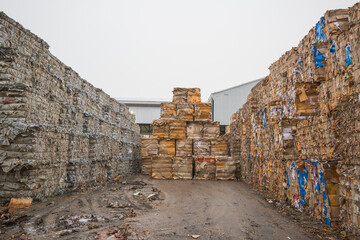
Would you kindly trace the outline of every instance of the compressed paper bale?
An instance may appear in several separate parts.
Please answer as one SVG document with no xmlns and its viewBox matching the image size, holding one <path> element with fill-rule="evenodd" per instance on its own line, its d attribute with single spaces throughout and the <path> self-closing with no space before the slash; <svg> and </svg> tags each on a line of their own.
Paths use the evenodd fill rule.
<svg viewBox="0 0 360 240">
<path fill-rule="evenodd" d="M 201 92 L 200 88 L 189 88 L 187 94 L 187 101 L 188 103 L 192 103 L 197 104 L 201 102 Z"/>
<path fill-rule="evenodd" d="M 160 155 L 156 156 L 153 156 L 152 158 L 152 162 L 151 175 L 153 179 L 171 179 L 173 178 L 172 169 L 173 161 L 173 157 L 169 155 Z"/>
<path fill-rule="evenodd" d="M 146 138 L 142 138 L 141 154 L 143 158 L 145 157 L 149 157 L 153 155 L 157 155 L 158 153 L 158 148 L 159 140 L 155 137 L 151 136 L 153 137 Z"/>
<path fill-rule="evenodd" d="M 153 121 L 153 135 L 154 137 L 165 138 L 169 138 L 170 131 L 169 126 L 169 121 L 160 119 L 158 119 Z"/>
<path fill-rule="evenodd" d="M 216 171 L 215 158 L 211 156 L 195 156 L 195 174 L 194 179 L 201 180 L 213 180 L 215 179 Z"/>
<path fill-rule="evenodd" d="M 173 160 L 173 178 L 176 179 L 192 179 L 193 175 L 193 158 L 191 157 L 180 157 L 176 156 Z"/>
<path fill-rule="evenodd" d="M 189 121 L 193 121 L 194 117 L 194 104 L 190 103 L 180 103 L 182 104 L 177 104 L 177 118 L 178 120 Z"/>
<path fill-rule="evenodd" d="M 215 139 L 219 137 L 220 135 L 220 126 L 219 122 L 206 122 L 204 123 L 203 132 L 203 137 L 206 138 L 211 139 Z"/>
<path fill-rule="evenodd" d="M 195 139 L 202 138 L 203 134 L 203 123 L 199 122 L 190 122 L 188 123 L 187 124 L 187 138 L 191 139 Z"/>
<path fill-rule="evenodd" d="M 228 142 L 226 140 L 220 139 L 218 140 L 212 140 L 211 143 L 211 155 L 214 156 L 228 156 Z"/>
<path fill-rule="evenodd" d="M 175 140 L 171 140 L 161 139 L 159 142 L 159 150 L 158 152 L 159 154 L 168 155 L 174 156 L 175 154 Z"/>
<path fill-rule="evenodd" d="M 359 178 L 360 174 L 360 165 L 351 165 L 343 164 L 338 166 L 339 174 L 339 196 L 341 201 L 347 204 L 340 204 L 341 211 L 340 212 L 340 217 L 342 220 L 341 227 L 346 227 L 350 229 L 355 229 L 355 231 L 358 235 L 360 233 L 359 228 L 360 223 L 358 222 L 359 211 L 357 206 L 360 204 L 359 196 L 360 180 Z"/>
<path fill-rule="evenodd" d="M 194 113 L 195 117 L 195 121 L 211 121 L 212 116 L 211 103 L 198 103 L 195 105 L 195 109 Z"/>
<path fill-rule="evenodd" d="M 210 156 L 210 141 L 205 139 L 194 139 L 193 142 L 193 154 L 195 155 Z"/>
<path fill-rule="evenodd" d="M 188 89 L 186 88 L 174 88 L 173 93 L 173 103 L 180 104 L 182 104 L 187 103 L 187 99 Z"/>
<path fill-rule="evenodd" d="M 176 104 L 169 102 L 171 103 L 161 103 L 160 106 L 160 115 L 161 119 L 176 119 L 177 115 Z"/>
<path fill-rule="evenodd" d="M 193 147 L 193 143 L 192 139 L 178 139 L 180 140 L 176 140 L 176 156 L 183 157 L 190 157 L 194 154 L 192 154 Z"/>
<path fill-rule="evenodd" d="M 151 157 L 143 157 L 142 160 L 142 166 L 141 170 L 142 169 L 141 173 L 145 175 L 151 175 L 152 162 Z"/>
<path fill-rule="evenodd" d="M 169 135 L 171 139 L 184 139 L 186 136 L 186 131 L 187 127 L 186 126 L 186 122 L 184 121 L 173 121 L 169 123 L 170 135 Z"/>
<path fill-rule="evenodd" d="M 216 163 L 216 179 L 219 180 L 233 180 L 235 179 L 235 175 L 236 167 L 235 162 L 232 157 L 226 156 L 217 156 L 215 157 Z"/>
</svg>

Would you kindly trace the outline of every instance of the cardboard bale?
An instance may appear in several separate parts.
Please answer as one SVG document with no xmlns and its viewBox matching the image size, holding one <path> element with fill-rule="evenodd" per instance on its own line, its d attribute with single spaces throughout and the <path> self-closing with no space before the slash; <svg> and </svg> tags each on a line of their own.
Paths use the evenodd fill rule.
<svg viewBox="0 0 360 240">
<path fill-rule="evenodd" d="M 146 157 L 150 157 L 158 154 L 158 146 L 159 142 L 158 138 L 152 136 L 148 138 L 143 138 L 141 139 L 142 143 L 141 154 L 143 158 Z"/>
<path fill-rule="evenodd" d="M 212 140 L 211 143 L 211 155 L 214 156 L 228 156 L 229 152 L 228 151 L 228 142 L 224 139 L 220 139 L 216 140 Z"/>
<path fill-rule="evenodd" d="M 171 121 L 169 124 L 170 134 L 171 135 L 169 135 L 171 139 L 182 139 L 186 138 L 186 132 L 187 128 L 186 123 L 185 121 Z"/>
<path fill-rule="evenodd" d="M 359 219 L 360 215 L 359 210 L 360 199 L 359 201 L 360 190 L 359 192 L 360 186 L 360 165 L 353 165 L 343 164 L 339 166 L 340 179 L 339 188 L 340 213 L 341 227 L 347 230 L 352 231 L 357 234 L 360 234 L 360 225 Z"/>
<path fill-rule="evenodd" d="M 176 104 L 183 104 L 188 103 L 187 101 L 188 93 L 188 89 L 186 88 L 174 88 L 173 93 L 173 100 L 172 102 Z"/>
<path fill-rule="evenodd" d="M 168 155 L 175 156 L 175 140 L 160 139 L 159 142 L 159 148 L 158 153 L 161 155 Z"/>
<path fill-rule="evenodd" d="M 193 154 L 196 155 L 206 156 L 210 156 L 210 141 L 205 139 L 194 139 L 193 142 Z"/>
<path fill-rule="evenodd" d="M 190 157 L 192 156 L 193 144 L 192 139 L 178 139 L 180 140 L 176 140 L 176 156 L 183 157 Z"/>
<path fill-rule="evenodd" d="M 203 136 L 203 123 L 201 122 L 188 122 L 187 125 L 187 138 L 191 139 L 195 139 L 202 138 Z"/>
<path fill-rule="evenodd" d="M 145 175 L 151 175 L 152 161 L 152 157 L 143 157 L 142 160 L 142 164 L 141 173 Z"/>
<path fill-rule="evenodd" d="M 169 155 L 158 155 L 156 156 L 152 156 L 152 162 L 151 175 L 153 179 L 172 179 L 173 177 L 172 169 L 173 161 L 173 157 Z"/>
<path fill-rule="evenodd" d="M 211 103 L 198 103 L 195 105 L 195 109 L 194 113 L 195 117 L 195 121 L 211 121 L 212 117 Z"/>
<path fill-rule="evenodd" d="M 170 133 L 169 122 L 168 120 L 158 119 L 153 121 L 153 135 L 154 137 L 163 138 L 169 138 Z"/>
<path fill-rule="evenodd" d="M 215 180 L 216 172 L 215 158 L 212 156 L 196 156 L 194 157 L 195 161 L 195 172 L 194 179 L 201 180 Z"/>
<path fill-rule="evenodd" d="M 213 139 L 217 139 L 220 135 L 220 123 L 218 122 L 204 122 L 203 133 L 203 138 Z"/>
<path fill-rule="evenodd" d="M 160 103 L 160 118 L 163 119 L 176 119 L 177 115 L 176 104 L 175 104 L 171 102 Z"/>
<path fill-rule="evenodd" d="M 173 162 L 173 179 L 192 179 L 193 175 L 193 158 L 191 157 L 183 157 L 175 156 Z"/>
<path fill-rule="evenodd" d="M 336 170 L 337 168 L 337 161 L 321 162 L 315 160 L 310 162 L 300 161 L 294 161 L 296 162 L 289 161 L 287 164 L 287 174 L 288 178 L 287 185 L 287 194 L 288 198 L 294 207 L 300 209 L 310 208 L 310 209 L 318 219 L 324 219 L 329 224 L 333 223 L 336 224 L 339 219 L 339 213 L 335 210 L 339 203 L 338 197 L 339 181 L 339 175 Z M 335 211 L 331 211 L 333 208 Z"/>
<path fill-rule="evenodd" d="M 194 104 L 190 103 L 180 103 L 182 104 L 177 104 L 177 118 L 178 120 L 189 121 L 193 121 L 194 117 Z"/>
<path fill-rule="evenodd" d="M 188 103 L 192 103 L 197 104 L 201 102 L 201 92 L 200 88 L 189 88 L 187 94 L 187 101 Z"/>
<path fill-rule="evenodd" d="M 219 180 L 235 180 L 235 176 L 236 166 L 235 162 L 232 157 L 226 156 L 217 156 L 215 157 L 216 163 L 216 179 Z"/>
</svg>

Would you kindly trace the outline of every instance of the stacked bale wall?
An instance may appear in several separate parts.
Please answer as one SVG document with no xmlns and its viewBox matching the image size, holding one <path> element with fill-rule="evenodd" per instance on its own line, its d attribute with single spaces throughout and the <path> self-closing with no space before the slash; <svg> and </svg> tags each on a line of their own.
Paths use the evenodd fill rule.
<svg viewBox="0 0 360 240">
<path fill-rule="evenodd" d="M 256 85 L 248 96 L 247 101 L 231 118 L 230 133 L 230 153 L 237 163 L 239 177 L 246 182 L 259 188 L 271 191 L 277 199 L 285 200 L 301 211 L 305 211 L 333 225 L 339 224 L 346 229 L 359 233 L 360 225 L 359 199 L 360 167 L 359 163 L 360 145 L 359 123 L 360 77 L 360 5 L 356 4 L 352 8 L 328 11 L 301 41 L 298 46 L 285 53 L 281 58 L 270 66 L 270 75 Z"/>
<path fill-rule="evenodd" d="M 174 88 L 173 93 L 173 102 L 161 103 L 160 119 L 154 120 L 153 125 L 153 136 L 142 139 L 142 170 L 143 174 L 149 174 L 155 179 L 177 179 L 222 180 L 231 180 L 235 179 L 235 165 L 231 157 L 229 157 L 228 144 L 228 135 L 220 136 L 220 127 L 219 122 L 211 121 L 211 103 L 201 103 L 201 93 L 199 88 Z"/>
<path fill-rule="evenodd" d="M 43 197 L 61 193 L 104 181 L 119 174 L 128 174 L 138 172 L 141 160 L 140 151 L 141 140 L 138 127 L 134 122 L 134 116 L 130 114 L 128 108 L 80 77 L 77 73 L 60 61 L 50 53 L 48 44 L 38 37 L 4 14 L 0 12 L 0 99 L 1 103 L 0 114 L 0 198 L 5 199 L 12 197 Z"/>
</svg>

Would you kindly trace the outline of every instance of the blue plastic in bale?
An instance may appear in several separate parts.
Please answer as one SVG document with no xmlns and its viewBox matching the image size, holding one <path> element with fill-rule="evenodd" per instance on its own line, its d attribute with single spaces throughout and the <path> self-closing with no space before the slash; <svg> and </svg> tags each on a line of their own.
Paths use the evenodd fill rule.
<svg viewBox="0 0 360 240">
<path fill-rule="evenodd" d="M 287 183 L 287 187 L 289 187 L 290 186 L 289 179 L 288 171 L 286 171 Z"/>
<path fill-rule="evenodd" d="M 320 68 L 324 67 L 324 63 L 322 62 L 324 59 L 324 57 L 322 53 L 316 49 L 315 45 L 314 43 L 312 50 L 312 51 L 314 58 L 315 64 L 315 68 Z"/>
<path fill-rule="evenodd" d="M 334 53 L 334 60 L 337 61 L 337 57 L 335 52 L 336 48 L 336 44 L 335 41 L 334 41 L 330 49 L 330 51 L 333 55 Z"/>
<path fill-rule="evenodd" d="M 305 167 L 302 173 L 301 171 L 297 169 L 298 182 L 300 190 L 300 192 L 303 198 L 305 198 L 306 194 L 306 192 L 304 186 L 307 181 L 307 173 L 306 167 Z"/>
<path fill-rule="evenodd" d="M 323 42 L 326 42 L 326 38 L 324 32 L 322 31 L 325 25 L 325 21 L 324 17 L 321 17 L 317 24 L 316 25 L 316 42 L 320 42 L 319 41 L 322 37 Z"/>
<path fill-rule="evenodd" d="M 348 67 L 353 64 L 352 60 L 351 51 L 351 47 L 347 42 L 346 48 L 345 46 L 345 51 L 346 61 L 347 67 Z"/>
<path fill-rule="evenodd" d="M 335 52 L 336 46 L 335 41 L 334 41 L 330 49 L 330 52 L 334 54 Z"/>
</svg>

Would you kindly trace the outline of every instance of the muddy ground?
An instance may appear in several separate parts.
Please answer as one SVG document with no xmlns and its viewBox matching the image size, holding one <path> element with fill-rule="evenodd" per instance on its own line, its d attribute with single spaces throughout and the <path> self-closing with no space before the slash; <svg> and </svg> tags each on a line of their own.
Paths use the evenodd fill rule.
<svg viewBox="0 0 360 240">
<path fill-rule="evenodd" d="M 346 238 L 340 231 L 291 208 L 286 205 L 265 197 L 242 182 L 234 181 L 170 181 L 152 180 L 147 177 L 138 176 L 117 179 L 106 186 L 96 188 L 86 192 L 69 194 L 43 200 L 42 202 L 34 202 L 29 209 L 18 210 L 11 214 L 3 208 L 0 218 L 0 239 L 149 239 L 164 240 L 173 239 L 192 239 L 198 237 L 198 239 L 342 239 Z"/>
</svg>

